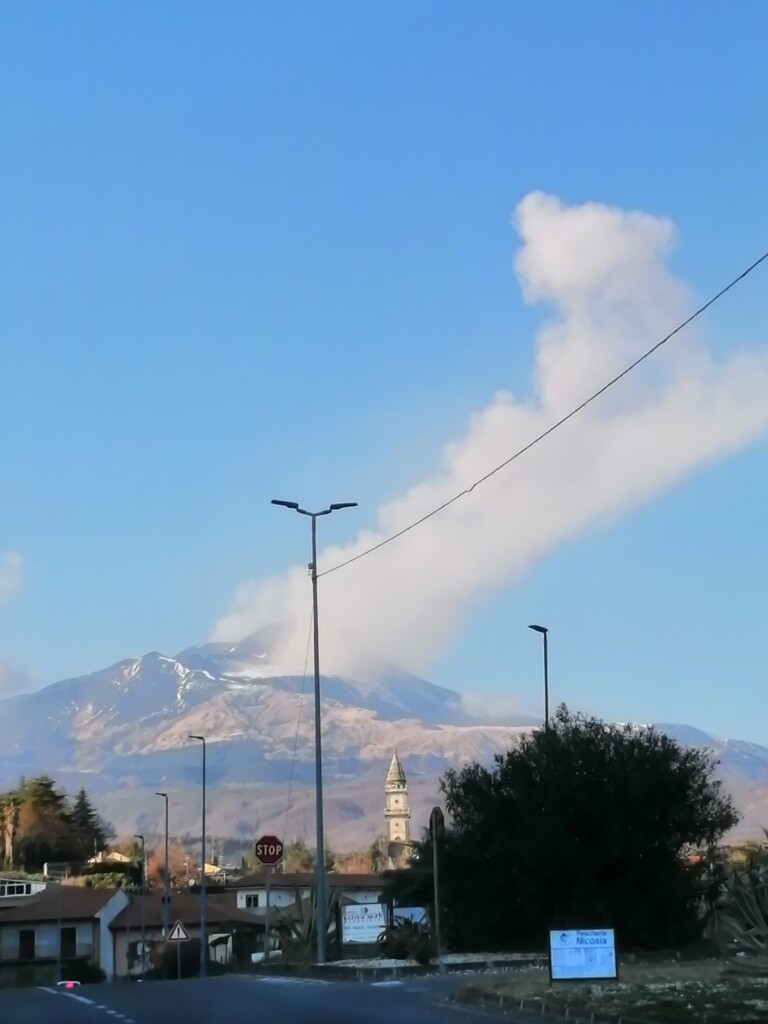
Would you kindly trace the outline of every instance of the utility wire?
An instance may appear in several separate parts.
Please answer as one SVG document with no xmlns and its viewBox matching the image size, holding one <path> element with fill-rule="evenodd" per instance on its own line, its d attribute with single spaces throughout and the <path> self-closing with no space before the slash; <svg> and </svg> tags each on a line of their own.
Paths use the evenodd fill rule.
<svg viewBox="0 0 768 1024">
<path fill-rule="evenodd" d="M 761 264 L 768 259 L 768 250 L 700 307 L 685 320 L 628 366 L 585 400 L 504 461 L 475 481 L 469 486 L 440 505 L 403 528 L 361 552 L 318 574 L 318 578 L 342 569 L 389 544 L 427 521 L 473 491 L 482 484 L 523 455 L 583 410 L 636 368 L 708 309 L 729 291 L 749 275 Z"/>
</svg>

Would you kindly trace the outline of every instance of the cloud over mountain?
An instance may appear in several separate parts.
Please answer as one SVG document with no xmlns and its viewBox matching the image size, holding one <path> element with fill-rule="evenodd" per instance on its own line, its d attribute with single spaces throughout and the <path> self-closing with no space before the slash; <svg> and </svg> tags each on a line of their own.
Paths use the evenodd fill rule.
<svg viewBox="0 0 768 1024">
<path fill-rule="evenodd" d="M 440 653 L 470 609 L 497 588 L 510 583 L 562 542 L 651 500 L 705 464 L 739 450 L 768 432 L 768 348 L 740 351 L 719 362 L 710 355 L 694 326 L 674 339 L 616 387 L 527 454 L 425 524 L 368 557 L 322 579 L 324 669 L 339 672 L 364 670 L 364 654 L 356 647 L 358 637 L 418 672 Z M 436 472 L 378 510 L 377 525 L 347 545 L 325 548 L 318 559 L 321 572 L 381 541 L 461 491 L 556 421 L 678 324 L 692 309 L 687 287 L 668 270 L 667 260 L 676 232 L 668 219 L 593 203 L 568 206 L 552 196 L 532 192 L 518 204 L 514 221 L 522 242 L 514 266 L 526 302 L 546 304 L 548 314 L 537 335 L 530 393 L 520 396 L 502 390 L 470 420 L 464 435 L 446 444 Z M 214 626 L 215 639 L 236 639 L 277 620 L 288 626 L 278 660 L 297 670 L 304 665 L 308 620 L 307 570 L 302 564 L 275 578 L 246 582 L 236 592 L 232 609 Z"/>
<path fill-rule="evenodd" d="M 7 550 L 0 553 L 0 602 L 7 600 L 16 594 L 21 589 L 23 578 L 23 560 L 17 552 L 12 550 Z"/>
</svg>

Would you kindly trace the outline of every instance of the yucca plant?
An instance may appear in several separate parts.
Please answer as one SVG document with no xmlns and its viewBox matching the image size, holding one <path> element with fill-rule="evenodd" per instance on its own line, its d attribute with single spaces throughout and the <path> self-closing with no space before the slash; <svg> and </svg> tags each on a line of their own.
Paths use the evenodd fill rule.
<svg viewBox="0 0 768 1024">
<path fill-rule="evenodd" d="M 759 863 L 757 858 L 750 861 L 743 870 L 735 870 L 725 886 L 725 900 L 722 907 L 722 915 L 721 919 L 726 931 L 742 950 L 763 955 L 768 954 L 768 863 Z"/>
<path fill-rule="evenodd" d="M 411 958 L 422 964 L 428 964 L 434 955 L 434 944 L 428 928 L 422 924 L 414 922 L 408 919 L 395 916 L 394 920 L 378 935 L 378 941 L 384 957 L 394 959 L 406 959 Z"/>
<path fill-rule="evenodd" d="M 317 895 L 316 888 L 313 884 L 307 897 L 302 897 L 300 889 L 295 889 L 295 918 L 283 912 L 275 924 L 281 936 L 281 944 L 285 957 L 304 961 L 312 959 L 315 951 L 317 938 Z M 335 927 L 336 913 L 339 902 L 339 889 L 331 888 L 326 895 L 326 919 L 329 936 Z"/>
</svg>

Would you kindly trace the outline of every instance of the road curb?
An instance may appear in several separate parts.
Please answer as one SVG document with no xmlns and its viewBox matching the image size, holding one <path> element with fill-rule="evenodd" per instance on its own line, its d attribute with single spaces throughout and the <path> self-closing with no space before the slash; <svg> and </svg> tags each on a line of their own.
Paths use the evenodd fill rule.
<svg viewBox="0 0 768 1024">
<path fill-rule="evenodd" d="M 281 976 L 335 980 L 364 981 L 395 980 L 402 978 L 442 974 L 456 974 L 528 967 L 536 965 L 541 962 L 541 958 L 532 956 L 512 961 L 508 960 L 482 960 L 443 964 L 441 968 L 437 964 L 376 967 L 339 966 L 332 963 L 327 965 L 288 964 L 258 965 L 252 973 L 257 976 Z"/>
</svg>

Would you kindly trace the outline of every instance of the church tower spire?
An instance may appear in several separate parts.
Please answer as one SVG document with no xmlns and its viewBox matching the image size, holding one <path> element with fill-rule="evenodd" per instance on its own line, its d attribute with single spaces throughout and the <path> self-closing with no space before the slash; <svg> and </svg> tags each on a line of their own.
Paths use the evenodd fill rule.
<svg viewBox="0 0 768 1024">
<path fill-rule="evenodd" d="M 410 810 L 406 777 L 396 749 L 386 776 L 385 793 L 386 839 L 388 843 L 410 844 Z"/>
</svg>

